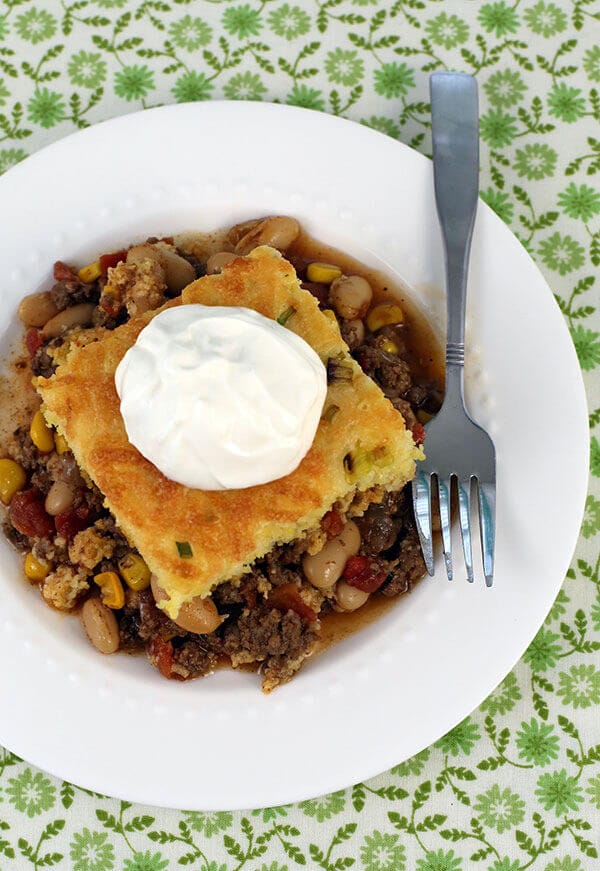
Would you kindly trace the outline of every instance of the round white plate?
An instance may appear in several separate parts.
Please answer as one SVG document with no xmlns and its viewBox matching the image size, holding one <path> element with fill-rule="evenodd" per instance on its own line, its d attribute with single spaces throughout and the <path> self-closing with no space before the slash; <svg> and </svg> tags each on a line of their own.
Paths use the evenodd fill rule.
<svg viewBox="0 0 600 871">
<path fill-rule="evenodd" d="M 470 343 L 468 391 L 472 412 L 495 439 L 498 457 L 497 565 L 493 589 L 466 583 L 457 554 L 456 580 L 448 584 L 442 567 L 380 621 L 306 665 L 293 682 L 265 698 L 255 675 L 226 671 L 191 683 L 166 682 L 142 657 L 100 656 L 82 635 L 78 620 L 52 612 L 22 579 L 19 558 L 0 536 L 0 743 L 48 771 L 88 788 L 136 801 L 180 808 L 229 809 L 280 804 L 337 789 L 381 772 L 431 743 L 475 708 L 513 666 L 541 624 L 561 584 L 575 544 L 583 508 L 587 475 L 587 416 L 582 382 L 573 346 L 550 289 L 520 244 L 488 208 L 480 203 L 474 239 L 469 292 Z M 21 296 L 47 284 L 54 259 L 79 262 L 138 238 L 190 229 L 209 229 L 270 212 L 294 214 L 311 234 L 374 266 L 397 272 L 438 325 L 443 325 L 442 256 L 433 196 L 431 162 L 397 142 L 364 127 L 334 117 L 283 106 L 219 102 L 166 107 L 118 118 L 66 138 L 33 156 L 0 179 L 2 288 L 0 347 L 16 335 L 15 309 Z"/>
</svg>

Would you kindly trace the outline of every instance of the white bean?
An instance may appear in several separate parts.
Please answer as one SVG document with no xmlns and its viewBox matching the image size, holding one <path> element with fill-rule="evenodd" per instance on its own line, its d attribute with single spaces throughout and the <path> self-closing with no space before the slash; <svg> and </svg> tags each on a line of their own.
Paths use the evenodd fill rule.
<svg viewBox="0 0 600 871">
<path fill-rule="evenodd" d="M 262 245 L 268 245 L 281 251 L 285 251 L 300 234 L 300 225 L 295 219 L 285 216 L 272 216 L 260 221 L 241 237 L 235 246 L 235 250 L 239 254 L 245 255 L 255 248 Z"/>
<path fill-rule="evenodd" d="M 73 504 L 74 498 L 74 494 L 72 488 L 64 481 L 55 481 L 52 485 L 45 499 L 45 511 L 52 516 L 56 516 L 69 510 Z"/>
<path fill-rule="evenodd" d="M 45 325 L 42 330 L 42 335 L 47 338 L 52 338 L 57 337 L 70 328 L 77 326 L 88 326 L 92 321 L 93 313 L 95 306 L 91 303 L 82 303 L 63 310 L 50 319 Z"/>
<path fill-rule="evenodd" d="M 59 310 L 52 298 L 50 292 L 44 292 L 26 296 L 21 302 L 18 309 L 18 314 L 21 321 L 28 327 L 42 327 L 52 318 L 57 314 Z"/>
<path fill-rule="evenodd" d="M 179 626 L 189 632 L 199 634 L 209 634 L 213 632 L 221 625 L 223 618 L 218 612 L 214 602 L 209 598 L 202 598 L 198 596 L 187 602 L 181 606 L 175 622 Z"/>
<path fill-rule="evenodd" d="M 365 329 L 364 322 L 360 319 L 347 320 L 345 324 L 347 340 L 349 346 L 351 350 L 359 346 L 363 343 L 365 335 Z"/>
<path fill-rule="evenodd" d="M 203 599 L 199 596 L 182 605 L 174 622 L 179 626 L 189 632 L 197 634 L 209 634 L 216 630 L 223 620 L 212 600 L 208 598 Z M 151 579 L 151 587 L 154 598 L 157 604 L 169 598 L 163 588 L 160 587 L 154 574 Z"/>
<path fill-rule="evenodd" d="M 231 252 L 221 251 L 213 254 L 206 260 L 206 270 L 207 274 L 215 274 L 221 272 L 224 266 L 236 259 L 239 256 Z"/>
<path fill-rule="evenodd" d="M 338 536 L 329 540 L 316 555 L 305 554 L 302 565 L 304 573 L 309 582 L 318 589 L 325 591 L 331 590 L 341 576 L 347 559 L 358 552 L 361 542 L 360 532 L 357 526 L 353 521 L 349 521 Z"/>
<path fill-rule="evenodd" d="M 339 315 L 345 319 L 352 320 L 363 317 L 369 308 L 373 295 L 372 289 L 368 281 L 362 277 L 357 275 L 342 276 L 333 282 L 330 289 L 330 301 Z"/>
<path fill-rule="evenodd" d="M 102 603 L 99 598 L 90 598 L 85 601 L 81 610 L 81 621 L 88 638 L 96 649 L 103 654 L 111 654 L 118 650 L 120 642 L 120 636 L 117 621 L 112 610 Z"/>
<path fill-rule="evenodd" d="M 337 604 L 343 611 L 353 611 L 363 606 L 369 598 L 369 593 L 352 586 L 341 580 L 336 587 L 335 595 Z"/>
<path fill-rule="evenodd" d="M 172 291 L 177 293 L 181 292 L 184 288 L 196 279 L 196 273 L 194 267 L 186 260 L 174 251 L 167 248 L 161 248 L 160 252 L 162 256 L 167 286 Z"/>
</svg>

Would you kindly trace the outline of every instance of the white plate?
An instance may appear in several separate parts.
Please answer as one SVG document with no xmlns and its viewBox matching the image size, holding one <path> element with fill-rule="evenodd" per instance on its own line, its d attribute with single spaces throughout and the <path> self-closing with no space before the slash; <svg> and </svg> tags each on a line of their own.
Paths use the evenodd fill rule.
<svg viewBox="0 0 600 871">
<path fill-rule="evenodd" d="M 587 478 L 587 417 L 582 380 L 568 332 L 548 286 L 522 247 L 494 214 L 481 203 L 474 238 L 469 304 L 471 343 L 468 385 L 472 411 L 495 439 L 498 456 L 497 570 L 493 589 L 467 584 L 460 572 L 450 585 L 441 569 L 377 623 L 308 664 L 291 684 L 264 698 L 255 675 L 227 672 L 185 684 L 165 681 L 142 657 L 101 657 L 82 636 L 78 621 L 52 612 L 22 579 L 18 557 L 1 539 L 0 742 L 45 770 L 95 790 L 154 805 L 209 809 L 254 807 L 289 802 L 340 788 L 384 770 L 430 744 L 478 705 L 515 663 L 545 617 L 567 569 L 580 525 Z M 265 213 L 289 213 L 298 217 L 311 234 L 373 265 L 396 271 L 436 322 L 443 325 L 442 258 L 433 196 L 431 162 L 388 137 L 338 118 L 283 106 L 235 103 L 170 106 L 116 119 L 71 136 L 34 155 L 0 179 L 2 290 L 0 341 L 3 346 L 17 330 L 14 313 L 21 296 L 47 284 L 50 265 L 57 259 L 78 262 L 139 237 L 188 229 L 208 229 Z"/>
</svg>

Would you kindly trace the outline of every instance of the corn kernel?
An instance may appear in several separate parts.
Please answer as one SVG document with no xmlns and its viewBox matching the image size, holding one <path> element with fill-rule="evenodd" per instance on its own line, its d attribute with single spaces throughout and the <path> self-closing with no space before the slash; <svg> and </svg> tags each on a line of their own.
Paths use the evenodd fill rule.
<svg viewBox="0 0 600 871">
<path fill-rule="evenodd" d="M 399 349 L 397 344 L 393 340 L 386 338 L 380 345 L 381 350 L 391 354 L 397 354 Z"/>
<path fill-rule="evenodd" d="M 404 320 L 404 314 L 402 309 L 399 305 L 391 303 L 385 303 L 376 306 L 370 311 L 367 317 L 367 325 L 370 330 L 374 332 L 387 325 L 401 324 Z"/>
<path fill-rule="evenodd" d="M 45 421 L 42 411 L 38 410 L 34 416 L 30 428 L 30 436 L 36 448 L 42 453 L 49 453 L 54 449 L 55 445 L 53 433 Z"/>
<path fill-rule="evenodd" d="M 330 264 L 318 262 L 312 262 L 307 267 L 306 273 L 308 281 L 329 285 L 343 274 L 341 269 L 336 266 Z"/>
<path fill-rule="evenodd" d="M 132 590 L 139 591 L 146 589 L 150 584 L 151 574 L 149 569 L 142 557 L 134 553 L 129 553 L 120 559 L 118 564 L 120 573 L 124 581 Z"/>
<path fill-rule="evenodd" d="M 101 276 L 101 270 L 100 261 L 96 261 L 82 268 L 78 272 L 78 276 L 80 280 L 86 283 L 92 283 Z"/>
<path fill-rule="evenodd" d="M 26 480 L 26 474 L 22 467 L 17 463 L 10 459 L 0 459 L 0 499 L 4 504 L 8 505 L 15 494 L 25 486 Z"/>
<path fill-rule="evenodd" d="M 416 416 L 419 422 L 423 424 L 427 424 L 431 420 L 433 419 L 434 415 L 427 412 L 421 409 L 416 411 Z"/>
<path fill-rule="evenodd" d="M 64 436 L 59 433 L 55 433 L 55 443 L 57 454 L 61 455 L 69 451 L 70 449 L 68 444 Z"/>
<path fill-rule="evenodd" d="M 37 559 L 31 551 L 25 556 L 24 569 L 25 575 L 29 580 L 37 582 L 44 580 L 50 572 L 51 567 L 49 563 Z"/>
<path fill-rule="evenodd" d="M 117 610 L 123 607 L 125 602 L 124 590 L 118 575 L 114 572 L 103 572 L 94 576 L 94 582 L 100 587 L 102 602 L 108 607 L 114 610 Z"/>
</svg>

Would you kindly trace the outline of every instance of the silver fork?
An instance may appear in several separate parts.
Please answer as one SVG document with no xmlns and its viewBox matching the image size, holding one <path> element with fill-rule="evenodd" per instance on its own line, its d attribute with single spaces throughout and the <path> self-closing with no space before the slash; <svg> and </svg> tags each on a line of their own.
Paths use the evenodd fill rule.
<svg viewBox="0 0 600 871">
<path fill-rule="evenodd" d="M 445 252 L 447 303 L 446 374 L 445 398 L 439 414 L 427 425 L 425 444 L 426 460 L 420 463 L 412 488 L 416 524 L 427 569 L 430 575 L 434 574 L 431 510 L 432 487 L 438 489 L 442 539 L 448 580 L 453 578 L 451 528 L 451 507 L 452 481 L 457 480 L 459 520 L 468 581 L 474 581 L 471 524 L 471 490 L 477 489 L 484 576 L 488 587 L 493 583 L 494 562 L 496 467 L 494 445 L 488 434 L 472 420 L 465 407 L 463 385 L 466 288 L 471 241 L 478 197 L 479 146 L 477 84 L 472 76 L 459 73 L 435 73 L 430 79 L 435 196 Z"/>
</svg>

